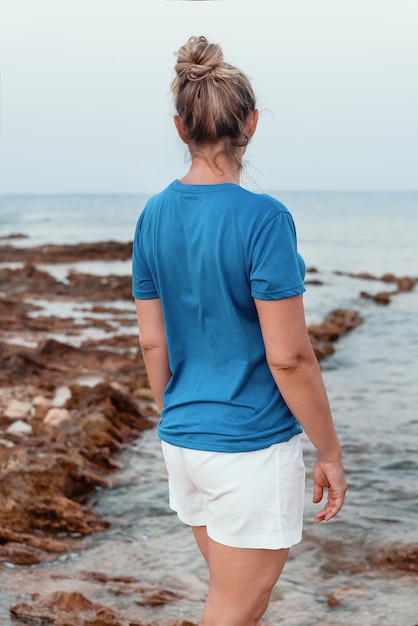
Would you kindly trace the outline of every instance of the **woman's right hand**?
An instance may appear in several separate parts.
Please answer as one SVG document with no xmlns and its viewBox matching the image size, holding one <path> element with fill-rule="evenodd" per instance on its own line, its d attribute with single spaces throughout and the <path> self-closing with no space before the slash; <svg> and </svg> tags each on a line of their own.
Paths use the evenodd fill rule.
<svg viewBox="0 0 418 626">
<path fill-rule="evenodd" d="M 336 462 L 326 461 L 318 457 L 313 469 L 313 480 L 314 484 L 313 497 L 313 502 L 318 503 L 322 501 L 324 494 L 324 489 L 327 489 L 327 501 L 321 510 L 317 512 L 314 518 L 314 522 L 318 523 L 322 521 L 327 521 L 334 517 L 341 509 L 343 505 L 347 489 L 347 485 L 344 473 L 344 469 L 341 461 Z"/>
</svg>

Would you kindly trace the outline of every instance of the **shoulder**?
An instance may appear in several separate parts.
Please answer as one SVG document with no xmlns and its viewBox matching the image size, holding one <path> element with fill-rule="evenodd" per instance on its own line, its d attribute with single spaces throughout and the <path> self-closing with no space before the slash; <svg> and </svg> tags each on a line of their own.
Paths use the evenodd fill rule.
<svg viewBox="0 0 418 626">
<path fill-rule="evenodd" d="M 242 201 L 251 209 L 265 214 L 266 216 L 273 217 L 279 214 L 285 214 L 290 215 L 288 208 L 279 200 L 270 194 L 253 192 L 241 187 L 237 187 L 238 193 L 241 197 Z"/>
<path fill-rule="evenodd" d="M 172 194 L 172 184 L 170 184 L 161 191 L 150 196 L 145 203 L 143 211 L 147 210 L 151 210 L 154 208 L 159 206 L 166 198 Z"/>
<path fill-rule="evenodd" d="M 138 226 L 141 227 L 146 223 L 153 219 L 162 209 L 169 201 L 169 199 L 172 194 L 171 185 L 169 185 L 161 191 L 148 197 L 139 215 L 137 223 Z"/>
<path fill-rule="evenodd" d="M 240 215 L 240 220 L 245 226 L 245 230 L 256 238 L 265 231 L 271 232 L 275 230 L 283 234 L 286 232 L 295 233 L 295 225 L 291 214 L 287 207 L 276 198 L 271 195 L 263 193 L 255 193 L 241 188 L 239 202 L 236 203 L 239 207 L 238 215 Z"/>
</svg>

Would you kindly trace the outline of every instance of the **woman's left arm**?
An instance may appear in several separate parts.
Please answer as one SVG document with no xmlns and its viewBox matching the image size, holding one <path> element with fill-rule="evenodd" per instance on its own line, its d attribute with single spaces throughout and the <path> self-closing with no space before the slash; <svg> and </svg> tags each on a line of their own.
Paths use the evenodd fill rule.
<svg viewBox="0 0 418 626">
<path fill-rule="evenodd" d="M 171 373 L 169 364 L 166 333 L 162 308 L 160 298 L 146 300 L 135 300 L 139 330 L 139 340 L 149 381 L 158 408 L 161 413 L 164 406 L 164 401 L 163 399 L 164 391 L 171 377 Z"/>
</svg>

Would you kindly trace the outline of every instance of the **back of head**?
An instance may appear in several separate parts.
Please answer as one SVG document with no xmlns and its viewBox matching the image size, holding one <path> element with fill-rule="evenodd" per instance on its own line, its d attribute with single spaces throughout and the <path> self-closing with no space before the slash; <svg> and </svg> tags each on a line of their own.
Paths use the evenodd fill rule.
<svg viewBox="0 0 418 626">
<path fill-rule="evenodd" d="M 175 67 L 176 74 L 171 87 L 177 111 L 183 122 L 190 143 L 199 146 L 217 141 L 223 138 L 230 138 L 233 145 L 245 146 L 249 139 L 246 133 L 246 123 L 249 113 L 255 109 L 255 97 L 249 79 L 242 71 L 224 62 L 222 49 L 219 44 L 211 44 L 204 36 L 191 37 L 178 51 L 177 63 Z"/>
</svg>

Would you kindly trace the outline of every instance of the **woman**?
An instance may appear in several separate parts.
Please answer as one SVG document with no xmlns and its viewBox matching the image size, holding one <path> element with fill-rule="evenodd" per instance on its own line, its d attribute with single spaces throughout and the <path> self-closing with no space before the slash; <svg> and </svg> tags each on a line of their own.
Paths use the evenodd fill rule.
<svg viewBox="0 0 418 626">
<path fill-rule="evenodd" d="M 191 154 L 191 165 L 187 174 L 150 199 L 140 216 L 135 234 L 133 258 L 133 288 L 140 332 L 140 343 L 150 382 L 161 417 L 158 429 L 169 477 L 170 504 L 181 520 L 192 527 L 197 544 L 209 566 L 210 580 L 201 626 L 254 626 L 259 624 L 285 563 L 290 547 L 301 540 L 304 488 L 304 469 L 300 442 L 302 427 L 319 453 L 313 471 L 315 504 L 320 502 L 327 488 L 327 502 L 315 516 L 315 522 L 332 519 L 341 509 L 346 489 L 340 443 L 336 434 L 319 367 L 307 334 L 302 299 L 305 265 L 297 250 L 293 221 L 286 207 L 270 196 L 252 193 L 239 186 L 243 155 L 259 121 L 254 94 L 248 78 L 241 71 L 223 61 L 222 49 L 202 37 L 192 37 L 179 50 L 172 90 L 177 111 L 173 122 Z"/>
</svg>

